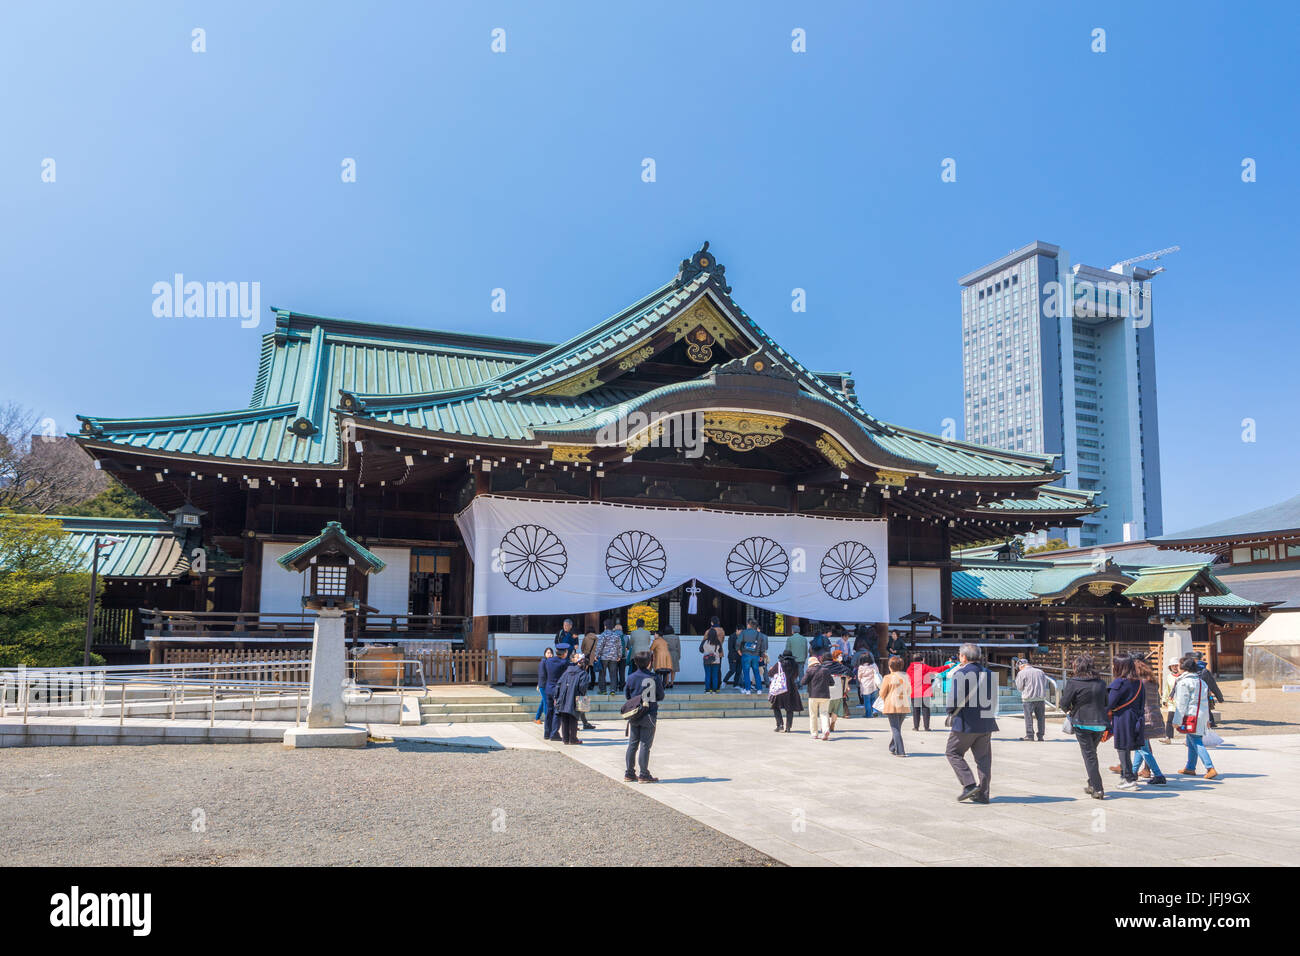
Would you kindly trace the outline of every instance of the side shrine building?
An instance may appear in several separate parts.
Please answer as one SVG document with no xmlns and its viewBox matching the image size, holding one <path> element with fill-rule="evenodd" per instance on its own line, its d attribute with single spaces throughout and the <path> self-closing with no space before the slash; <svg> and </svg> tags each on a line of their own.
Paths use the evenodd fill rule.
<svg viewBox="0 0 1300 956">
<path fill-rule="evenodd" d="M 250 402 L 242 409 L 150 419 L 83 416 L 78 442 L 102 467 L 175 520 L 184 563 L 169 586 L 148 590 L 161 606 L 143 616 L 143 636 L 157 661 L 167 649 L 304 641 L 303 576 L 286 573 L 277 561 L 333 521 L 386 564 L 380 574 L 352 574 L 345 585 L 362 605 L 350 624 L 356 640 L 438 639 L 483 652 L 534 654 L 570 616 L 580 632 L 607 616 L 654 619 L 682 634 L 700 634 L 715 614 L 729 630 L 754 616 L 769 635 L 785 635 L 793 625 L 953 620 L 952 548 L 1052 527 L 1073 527 L 1097 509 L 1090 492 L 1060 488 L 1054 454 L 1000 451 L 877 420 L 860 402 L 850 373 L 813 372 L 770 336 L 738 304 L 707 242 L 669 281 L 611 317 L 559 344 L 362 323 L 275 310 L 275 330 L 265 335 Z M 1018 629 L 971 625 L 969 634 L 945 628 L 954 637 L 1023 645 Z"/>
</svg>

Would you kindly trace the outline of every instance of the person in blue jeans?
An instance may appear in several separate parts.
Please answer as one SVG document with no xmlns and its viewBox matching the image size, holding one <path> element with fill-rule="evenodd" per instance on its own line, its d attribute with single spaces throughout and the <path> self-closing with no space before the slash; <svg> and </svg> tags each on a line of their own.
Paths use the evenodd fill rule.
<svg viewBox="0 0 1300 956">
<path fill-rule="evenodd" d="M 767 648 L 767 639 L 756 627 L 756 622 L 751 619 L 746 621 L 746 627 L 737 638 L 737 646 L 741 655 L 741 669 L 743 693 L 750 694 L 761 690 L 764 686 L 761 663 Z"/>
<path fill-rule="evenodd" d="M 1215 779 L 1218 775 L 1202 738 L 1209 726 L 1209 703 L 1210 691 L 1200 676 L 1197 659 L 1193 654 L 1187 654 L 1180 662 L 1181 675 L 1175 685 L 1173 697 L 1175 726 L 1182 726 L 1185 719 L 1189 719 L 1190 732 L 1186 734 L 1187 755 L 1187 766 L 1178 773 L 1185 775 L 1197 775 L 1197 760 L 1201 761 L 1206 768 L 1205 779 Z"/>
<path fill-rule="evenodd" d="M 542 723 L 547 706 L 547 697 L 544 685 L 544 678 L 545 664 L 546 660 L 554 656 L 553 647 L 549 646 L 544 649 L 543 657 L 538 666 L 538 685 L 537 687 L 540 697 L 539 705 L 534 720 L 535 723 Z"/>
<path fill-rule="evenodd" d="M 1143 655 L 1133 657 L 1133 662 L 1138 679 L 1142 681 L 1145 692 L 1144 700 L 1145 720 L 1145 736 L 1141 747 L 1133 752 L 1132 771 L 1140 777 L 1146 777 L 1150 785 L 1165 785 L 1167 781 L 1161 770 L 1151 749 L 1151 738 L 1164 736 L 1164 719 L 1160 713 L 1159 688 L 1154 669 Z"/>
<path fill-rule="evenodd" d="M 717 616 L 711 618 L 711 623 L 704 635 L 699 648 L 701 653 L 705 679 L 705 693 L 718 693 L 721 686 L 721 660 L 725 651 L 726 635 L 719 623 Z"/>
</svg>

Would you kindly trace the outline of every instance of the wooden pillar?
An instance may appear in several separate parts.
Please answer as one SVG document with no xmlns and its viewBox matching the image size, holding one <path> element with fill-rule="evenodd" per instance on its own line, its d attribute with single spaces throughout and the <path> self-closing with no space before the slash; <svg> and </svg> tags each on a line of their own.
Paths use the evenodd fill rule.
<svg viewBox="0 0 1300 956">
<path fill-rule="evenodd" d="M 473 650 L 488 650 L 488 616 L 473 616 L 472 621 L 468 649 Z"/>
<path fill-rule="evenodd" d="M 584 627 L 585 631 L 593 631 L 599 634 L 602 630 L 600 623 L 599 612 L 595 611 L 591 611 L 584 614 Z"/>
</svg>

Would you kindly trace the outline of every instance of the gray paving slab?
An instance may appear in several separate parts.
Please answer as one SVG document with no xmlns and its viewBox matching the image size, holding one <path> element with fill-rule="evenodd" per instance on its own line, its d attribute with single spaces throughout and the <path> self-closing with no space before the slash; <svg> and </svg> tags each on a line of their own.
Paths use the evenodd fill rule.
<svg viewBox="0 0 1300 956">
<path fill-rule="evenodd" d="M 1238 738 L 1213 753 L 1222 778 L 1210 781 L 1173 774 L 1186 756 L 1181 746 L 1158 747 L 1155 754 L 1172 782 L 1127 793 L 1113 789 L 1119 778 L 1106 772 L 1108 799 L 1096 802 L 1082 792 L 1086 778 L 1076 743 L 1053 726 L 1045 743 L 1015 740 L 1022 726 L 1012 717 L 994 739 L 993 802 L 986 806 L 957 803 L 958 784 L 943 754 L 946 732 L 903 732 L 910 756 L 898 759 L 887 752 L 888 732 L 861 719 L 831 742 L 814 741 L 807 733 L 776 734 L 762 721 L 683 719 L 660 722 L 650 765 L 662 782 L 639 787 L 642 792 L 790 865 L 1173 865 L 1195 858 L 1229 860 L 1247 865 L 1283 865 L 1300 860 L 1300 815 L 1289 796 L 1300 792 L 1300 749 L 1288 734 Z M 616 779 L 622 778 L 624 750 L 621 732 L 611 739 L 607 724 L 597 721 L 598 730 L 583 736 L 594 745 L 565 747 L 541 742 L 536 725 L 515 725 L 532 738 Z M 803 830 L 791 831 L 793 811 L 802 813 Z M 1103 764 L 1118 762 L 1112 747 L 1105 746 Z M 460 733 L 476 732 L 459 724 Z"/>
</svg>

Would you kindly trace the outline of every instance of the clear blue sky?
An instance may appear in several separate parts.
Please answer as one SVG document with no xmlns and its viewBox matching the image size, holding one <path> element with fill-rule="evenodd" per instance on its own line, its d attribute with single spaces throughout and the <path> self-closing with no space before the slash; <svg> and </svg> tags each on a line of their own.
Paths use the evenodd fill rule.
<svg viewBox="0 0 1300 956">
<path fill-rule="evenodd" d="M 261 333 L 229 319 L 156 319 L 151 287 L 178 272 L 198 281 L 260 281 L 262 306 L 392 323 L 559 340 L 588 327 L 666 280 L 703 239 L 710 239 L 744 309 L 812 368 L 854 370 L 862 403 L 876 416 L 933 431 L 961 415 L 959 275 L 1035 238 L 1064 246 L 1075 260 L 1098 265 L 1179 243 L 1156 284 L 1156 340 L 1166 530 L 1174 530 L 1277 501 L 1297 492 L 1300 329 L 1285 283 L 1297 275 L 1297 4 L 1125 3 L 309 3 L 45 2 L 0 7 L 0 401 L 17 400 L 75 431 L 75 413 L 138 417 L 243 407 L 252 389 Z M 792 288 L 807 289 L 808 313 L 790 311 Z M 957 159 L 957 183 L 940 182 L 942 158 Z M 791 29 L 806 30 L 807 54 L 791 53 Z M 1257 160 L 1258 182 L 1241 182 L 1242 158 Z M 343 158 L 357 160 L 357 183 L 340 182 Z M 205 29 L 207 53 L 191 53 L 192 28 Z M 656 159 L 657 182 L 641 182 L 642 158 Z M 506 53 L 491 53 L 491 30 L 506 30 Z M 1093 28 L 1107 30 L 1105 54 L 1091 52 Z M 507 290 L 505 314 L 489 309 L 495 287 Z M 1240 440 L 1245 417 L 1257 420 L 1258 441 Z M 43 159 L 56 160 L 56 182 L 41 182 Z"/>
</svg>

